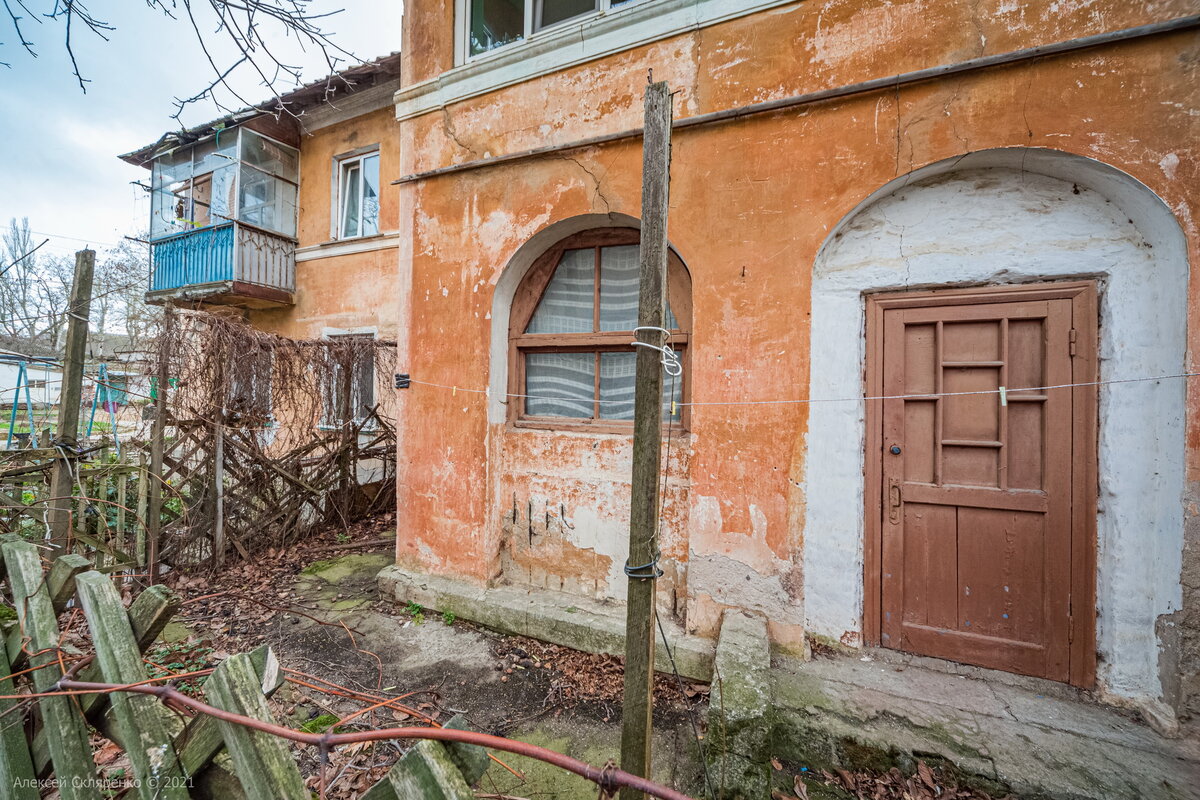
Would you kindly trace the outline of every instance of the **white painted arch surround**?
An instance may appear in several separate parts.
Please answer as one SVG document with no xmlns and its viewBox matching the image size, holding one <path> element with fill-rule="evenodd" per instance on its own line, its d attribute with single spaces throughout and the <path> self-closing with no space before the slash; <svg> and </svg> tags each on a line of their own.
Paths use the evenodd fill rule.
<svg viewBox="0 0 1200 800">
<path fill-rule="evenodd" d="M 864 385 L 865 294 L 873 291 L 1093 277 L 1100 280 L 1100 380 L 1184 373 L 1188 274 L 1185 237 L 1167 206 L 1141 182 L 1100 162 L 1051 150 L 1016 148 L 977 152 L 923 168 L 883 186 L 844 218 L 823 244 L 813 271 L 810 398 L 853 397 Z M 1161 696 L 1155 620 L 1180 608 L 1183 523 L 1185 380 L 1175 380 L 1100 386 L 1097 612 L 1098 681 L 1102 689 L 1116 696 L 1153 699 Z M 863 403 L 813 403 L 806 442 L 805 615 L 809 631 L 838 638 L 862 633 L 863 569 L 864 414 Z"/>
</svg>

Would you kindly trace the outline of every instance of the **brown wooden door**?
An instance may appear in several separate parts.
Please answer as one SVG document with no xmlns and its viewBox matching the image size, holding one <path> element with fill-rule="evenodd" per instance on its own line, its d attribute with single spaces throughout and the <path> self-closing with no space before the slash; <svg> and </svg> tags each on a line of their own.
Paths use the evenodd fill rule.
<svg viewBox="0 0 1200 800">
<path fill-rule="evenodd" d="M 1073 553 L 1073 506 L 1077 481 L 1088 473 L 1073 434 L 1073 406 L 1078 399 L 1072 389 L 1027 389 L 1073 383 L 1073 350 L 1079 350 L 1075 298 L 1033 295 L 1019 291 L 1006 294 L 929 296 L 924 304 L 879 309 L 882 337 L 875 351 L 876 384 L 885 396 L 906 396 L 880 402 L 880 475 L 880 640 L 885 647 L 1058 680 L 1070 678 L 1073 554 L 1087 566 L 1086 554 Z M 994 391 L 1006 386 L 1006 403 L 995 393 L 955 394 Z"/>
</svg>

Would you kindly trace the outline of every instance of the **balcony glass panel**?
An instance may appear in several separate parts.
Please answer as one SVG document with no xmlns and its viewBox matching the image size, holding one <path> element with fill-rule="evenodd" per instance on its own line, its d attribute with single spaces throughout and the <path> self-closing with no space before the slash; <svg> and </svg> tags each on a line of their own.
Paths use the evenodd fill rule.
<svg viewBox="0 0 1200 800">
<path fill-rule="evenodd" d="M 210 140 L 162 154 L 153 162 L 150 237 L 153 241 L 237 220 L 289 237 L 296 235 L 298 151 L 245 129 L 222 132 Z"/>
<path fill-rule="evenodd" d="M 251 166 L 243 164 L 241 170 L 238 220 L 291 237 L 296 235 L 297 186 L 278 179 Z"/>
<path fill-rule="evenodd" d="M 270 174 L 292 183 L 298 182 L 298 152 L 293 148 L 279 144 L 247 129 L 241 129 L 241 159 L 243 163 L 257 168 Z"/>
</svg>

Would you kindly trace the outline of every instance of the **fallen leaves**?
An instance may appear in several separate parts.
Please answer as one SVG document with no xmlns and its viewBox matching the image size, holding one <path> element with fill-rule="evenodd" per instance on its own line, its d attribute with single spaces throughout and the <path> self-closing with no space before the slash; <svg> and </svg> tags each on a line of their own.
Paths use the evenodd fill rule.
<svg viewBox="0 0 1200 800">
<path fill-rule="evenodd" d="M 499 661 L 496 668 L 504 672 L 501 681 L 521 671 L 547 671 L 550 676 L 550 687 L 545 704 L 567 706 L 582 702 L 621 703 L 623 695 L 623 659 L 614 655 L 583 652 L 523 637 L 504 638 L 494 649 Z M 709 692 L 708 684 L 677 680 L 675 675 L 655 675 L 654 700 L 656 705 L 687 709 L 707 700 Z"/>
<path fill-rule="evenodd" d="M 885 772 L 858 771 L 854 772 L 844 769 L 822 770 L 818 773 L 804 773 L 811 781 L 839 788 L 860 800 L 993 800 L 993 796 L 981 791 L 959 786 L 953 778 L 940 770 L 929 767 L 924 761 L 918 759 L 916 774 L 906 776 L 896 766 Z M 805 776 L 795 775 L 794 780 L 794 795 L 801 800 L 809 800 L 808 788 Z M 776 800 L 793 800 L 776 791 L 772 796 Z M 1002 800 L 1017 800 L 1011 795 L 1006 795 Z"/>
</svg>

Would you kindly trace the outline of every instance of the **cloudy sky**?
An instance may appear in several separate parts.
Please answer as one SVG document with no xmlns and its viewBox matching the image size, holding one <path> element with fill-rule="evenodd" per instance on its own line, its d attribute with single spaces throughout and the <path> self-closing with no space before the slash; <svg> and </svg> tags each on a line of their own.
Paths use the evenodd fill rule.
<svg viewBox="0 0 1200 800">
<path fill-rule="evenodd" d="M 68 254 L 87 244 L 102 249 L 145 229 L 149 213 L 144 191 L 130 182 L 148 180 L 148 171 L 119 162 L 115 156 L 152 142 L 179 123 L 171 119 L 174 98 L 192 96 L 214 78 L 188 22 L 168 19 L 139 0 L 92 0 L 88 5 L 96 17 L 115 27 L 106 43 L 76 25 L 72 36 L 81 74 L 90 81 L 85 95 L 76 82 L 64 47 L 62 23 L 22 20 L 24 35 L 35 44 L 36 59 L 22 49 L 6 15 L 0 15 L 0 61 L 11 65 L 0 69 L 0 225 L 7 227 L 10 217 L 28 217 L 37 242 L 49 237 L 48 252 Z M 400 49 L 400 0 L 311 0 L 313 12 L 346 9 L 322 23 L 336 43 L 363 61 Z M 276 28 L 272 49 L 287 54 L 285 60 L 303 66 L 305 84 L 328 73 L 318 52 L 303 53 Z M 256 102 L 272 95 L 247 69 L 232 79 L 241 96 Z M 191 107 L 182 118 L 190 126 L 223 115 L 210 100 Z M 222 66 L 229 65 L 230 50 L 213 31 L 215 17 L 201 22 Z M 24 0 L 31 11 L 54 5 L 52 0 Z M 226 104 L 241 105 L 226 96 Z"/>
</svg>

